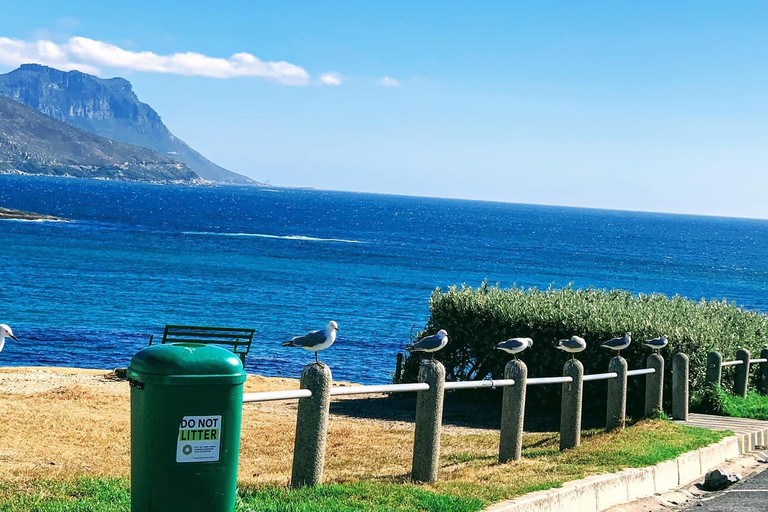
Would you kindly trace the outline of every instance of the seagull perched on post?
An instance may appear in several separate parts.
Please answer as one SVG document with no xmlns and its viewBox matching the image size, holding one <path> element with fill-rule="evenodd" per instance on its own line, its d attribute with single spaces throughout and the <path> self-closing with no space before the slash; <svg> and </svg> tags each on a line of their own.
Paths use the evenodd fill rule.
<svg viewBox="0 0 768 512">
<path fill-rule="evenodd" d="M 571 354 L 572 359 L 575 359 L 575 354 L 581 352 L 585 350 L 587 346 L 585 340 L 578 336 L 574 335 L 569 339 L 562 339 L 556 342 L 555 348 Z"/>
<path fill-rule="evenodd" d="M 667 335 L 662 335 L 661 337 L 644 341 L 643 344 L 648 347 L 655 351 L 657 351 L 665 347 L 668 343 L 668 339 Z"/>
<path fill-rule="evenodd" d="M 0 324 L 0 352 L 4 348 L 6 336 L 14 340 L 15 342 L 19 340 L 14 336 L 12 331 L 10 327 L 6 324 Z"/>
<path fill-rule="evenodd" d="M 438 351 L 445 347 L 448 341 L 447 331 L 441 329 L 436 334 L 425 337 L 416 342 L 405 347 L 409 352 L 427 352 L 431 354 L 431 359 L 434 359 L 434 352 Z"/>
<path fill-rule="evenodd" d="M 507 340 L 500 342 L 495 348 L 514 355 L 514 359 L 517 359 L 517 354 L 532 346 L 534 341 L 530 338 L 511 338 Z"/>
<path fill-rule="evenodd" d="M 289 341 L 282 343 L 282 346 L 299 347 L 315 353 L 316 363 L 319 363 L 317 352 L 325 349 L 331 346 L 335 341 L 337 333 L 339 330 L 337 322 L 331 320 L 327 325 L 325 329 L 312 332 L 302 336 L 298 336 Z"/>
<path fill-rule="evenodd" d="M 631 333 L 627 332 L 623 337 L 619 338 L 613 338 L 603 343 L 601 346 L 610 350 L 615 350 L 617 353 L 617 357 L 620 357 L 620 351 L 626 349 L 631 343 Z"/>
</svg>

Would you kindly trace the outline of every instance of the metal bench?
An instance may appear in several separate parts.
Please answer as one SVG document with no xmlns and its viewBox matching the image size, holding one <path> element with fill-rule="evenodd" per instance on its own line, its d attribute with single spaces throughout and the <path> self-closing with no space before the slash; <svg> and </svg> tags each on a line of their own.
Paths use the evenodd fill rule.
<svg viewBox="0 0 768 512">
<path fill-rule="evenodd" d="M 164 331 L 161 344 L 170 343 L 197 343 L 219 345 L 229 348 L 240 357 L 241 361 L 245 366 L 245 358 L 250 350 L 255 329 L 176 325 L 166 325 Z M 150 335 L 149 345 L 152 346 L 154 335 Z"/>
</svg>

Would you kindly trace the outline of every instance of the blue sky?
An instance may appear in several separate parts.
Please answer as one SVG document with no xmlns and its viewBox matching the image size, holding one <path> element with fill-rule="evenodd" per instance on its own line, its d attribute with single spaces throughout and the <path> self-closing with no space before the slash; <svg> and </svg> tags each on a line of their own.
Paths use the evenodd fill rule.
<svg viewBox="0 0 768 512">
<path fill-rule="evenodd" d="M 154 107 L 175 134 L 221 166 L 276 185 L 547 204 L 768 218 L 768 1 L 654 1 L 420 2 L 222 2 L 126 2 L 122 4 L 73 0 L 66 2 L 15 2 L 4 6 L 0 22 L 0 72 L 10 71 L 19 59 L 40 60 L 130 79 L 140 98 Z M 192 59 L 171 56 L 189 51 L 206 56 Z"/>
</svg>

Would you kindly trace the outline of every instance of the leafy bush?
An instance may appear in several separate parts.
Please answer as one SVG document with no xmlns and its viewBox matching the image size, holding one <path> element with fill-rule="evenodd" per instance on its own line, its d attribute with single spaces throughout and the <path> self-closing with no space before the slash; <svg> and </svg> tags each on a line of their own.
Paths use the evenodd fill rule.
<svg viewBox="0 0 768 512">
<path fill-rule="evenodd" d="M 753 391 L 749 391 L 746 397 L 736 396 L 723 390 L 721 387 L 714 385 L 707 385 L 697 409 L 704 413 L 751 419 L 768 420 L 768 397 Z"/>
<path fill-rule="evenodd" d="M 449 335 L 449 343 L 436 357 L 446 365 L 447 380 L 473 380 L 502 377 L 504 368 L 510 356 L 493 348 L 498 342 L 513 337 L 531 337 L 535 344 L 521 355 L 528 367 L 529 378 L 561 375 L 563 365 L 568 356 L 553 347 L 556 340 L 578 335 L 586 340 L 588 348 L 577 357 L 584 365 L 586 374 L 606 372 L 613 352 L 599 347 L 603 341 L 632 332 L 633 344 L 620 354 L 626 358 L 630 369 L 644 368 L 650 351 L 639 342 L 666 334 L 671 342 L 661 353 L 666 362 L 665 381 L 665 403 L 671 400 L 671 356 L 680 351 L 690 357 L 690 381 L 692 393 L 703 392 L 707 352 L 718 350 L 725 360 L 733 359 L 738 348 L 745 347 L 757 358 L 768 332 L 768 318 L 765 314 L 749 311 L 726 301 L 692 301 L 680 296 L 669 298 L 663 295 L 634 295 L 627 291 L 567 288 L 542 290 L 518 288 L 502 289 L 484 283 L 478 288 L 452 286 L 445 292 L 437 288 L 430 298 L 431 316 L 422 334 L 430 334 L 445 328 Z M 529 401 L 554 407 L 559 401 L 559 386 L 537 386 L 529 389 Z M 585 404 L 599 406 L 605 401 L 605 381 L 585 383 Z M 644 377 L 629 377 L 628 403 L 642 406 Z M 422 354 L 412 354 L 404 362 L 404 381 L 416 381 Z M 723 368 L 724 387 L 732 380 L 733 369 Z"/>
</svg>

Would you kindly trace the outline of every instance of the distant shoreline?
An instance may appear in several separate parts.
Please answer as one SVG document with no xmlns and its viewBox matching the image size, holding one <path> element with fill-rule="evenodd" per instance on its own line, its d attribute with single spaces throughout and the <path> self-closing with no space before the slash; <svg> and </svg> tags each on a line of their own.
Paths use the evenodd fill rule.
<svg viewBox="0 0 768 512">
<path fill-rule="evenodd" d="M 67 220 L 62 218 L 25 211 L 5 208 L 0 207 L 0 220 L 11 220 L 34 221 L 44 221 L 67 222 Z"/>
</svg>

